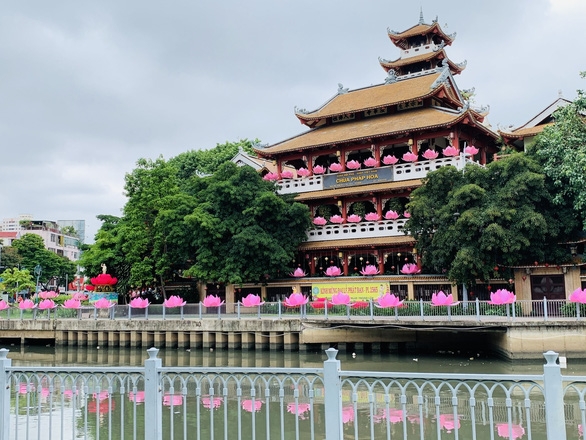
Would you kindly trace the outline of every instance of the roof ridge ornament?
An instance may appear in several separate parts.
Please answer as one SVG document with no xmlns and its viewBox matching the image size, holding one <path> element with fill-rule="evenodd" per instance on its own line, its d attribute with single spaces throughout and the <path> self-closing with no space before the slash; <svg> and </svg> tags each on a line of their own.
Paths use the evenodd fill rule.
<svg viewBox="0 0 586 440">
<path fill-rule="evenodd" d="M 420 12 L 419 23 L 420 25 L 424 24 L 424 18 L 423 13 L 422 6 L 420 6 Z"/>
<path fill-rule="evenodd" d="M 379 56 L 378 59 L 380 64 L 387 63 L 391 63 L 392 61 L 393 60 L 388 60 L 383 58 Z"/>
<path fill-rule="evenodd" d="M 448 38 L 452 40 L 456 40 L 455 39 L 457 35 L 457 32 L 455 32 L 453 33 L 448 35 Z"/>
<path fill-rule="evenodd" d="M 450 71 L 449 66 L 447 59 L 443 59 L 441 66 L 439 63 L 435 70 L 438 72 L 441 72 L 441 75 L 434 81 L 430 87 L 432 89 L 434 89 L 444 82 L 446 82 L 450 75 Z"/>
<path fill-rule="evenodd" d="M 461 114 L 469 110 L 470 107 L 470 103 L 467 101 L 466 100 L 463 107 L 458 107 L 458 112 Z"/>
<path fill-rule="evenodd" d="M 263 144 L 259 143 L 261 142 L 257 139 L 252 142 L 252 147 L 255 149 L 263 149 L 268 147 L 268 143 Z"/>
<path fill-rule="evenodd" d="M 388 27 L 387 28 L 387 33 L 390 35 L 398 35 L 401 33 L 393 30 L 392 30 Z"/>
<path fill-rule="evenodd" d="M 398 80 L 396 73 L 394 69 L 389 69 L 387 73 L 388 74 L 385 80 L 385 84 L 389 84 L 396 83 Z"/>
<path fill-rule="evenodd" d="M 441 50 L 446 46 L 445 41 L 441 41 L 441 43 L 440 44 L 435 46 L 433 49 L 434 52 L 437 52 Z"/>
<path fill-rule="evenodd" d="M 337 94 L 339 95 L 348 93 L 349 88 L 344 88 L 342 83 L 338 83 L 338 87 Z"/>
<path fill-rule="evenodd" d="M 309 113 L 305 108 L 298 108 L 296 105 L 294 108 L 294 112 L 297 114 L 301 114 L 305 115 Z"/>
<path fill-rule="evenodd" d="M 434 20 L 432 20 L 432 23 L 438 23 L 438 16 L 437 14 Z"/>
<path fill-rule="evenodd" d="M 467 60 L 462 61 L 464 62 L 458 63 L 456 64 L 459 68 L 464 69 L 466 68 L 467 64 Z"/>
</svg>

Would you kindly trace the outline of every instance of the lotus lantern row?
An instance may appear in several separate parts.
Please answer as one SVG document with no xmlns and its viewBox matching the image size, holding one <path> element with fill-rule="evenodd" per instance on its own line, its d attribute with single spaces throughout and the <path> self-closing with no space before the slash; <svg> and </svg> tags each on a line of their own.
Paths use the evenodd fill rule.
<svg viewBox="0 0 586 440">
<path fill-rule="evenodd" d="M 394 220 L 398 219 L 401 215 L 395 211 L 389 209 L 384 215 L 384 220 Z M 367 221 L 380 221 L 381 217 L 378 213 L 374 212 L 369 213 L 365 214 L 364 219 Z M 328 222 L 328 220 L 321 216 L 317 216 L 312 219 L 315 226 L 325 226 Z M 343 217 L 338 214 L 334 214 L 329 218 L 329 222 L 333 224 L 342 224 L 344 221 Z M 348 223 L 357 223 L 362 221 L 362 216 L 355 214 L 350 214 L 346 219 Z M 401 214 L 405 218 L 410 218 L 410 214 L 407 210 Z"/>
</svg>

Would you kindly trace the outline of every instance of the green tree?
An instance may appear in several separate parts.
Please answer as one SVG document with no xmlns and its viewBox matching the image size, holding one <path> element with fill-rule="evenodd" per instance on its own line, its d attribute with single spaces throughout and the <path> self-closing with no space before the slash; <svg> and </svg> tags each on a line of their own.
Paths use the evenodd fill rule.
<svg viewBox="0 0 586 440">
<path fill-rule="evenodd" d="M 22 262 L 22 258 L 19 254 L 17 249 L 12 246 L 3 246 L 0 250 L 0 269 L 7 268 L 19 267 Z"/>
<path fill-rule="evenodd" d="M 543 132 L 538 136 L 534 145 L 529 149 L 528 153 L 534 156 L 542 164 L 544 172 L 547 177 L 547 184 L 555 190 L 553 200 L 557 206 L 565 206 L 569 201 L 573 209 L 582 221 L 582 228 L 586 229 L 586 106 L 586 94 L 582 91 L 578 91 L 578 98 L 570 104 L 557 110 L 554 114 L 554 124 L 545 128 Z M 581 76 L 586 77 L 586 72 L 582 72 Z"/>
<path fill-rule="evenodd" d="M 436 272 L 445 272 L 451 281 L 472 286 L 478 280 L 487 281 L 494 277 L 510 276 L 507 266 L 539 262 L 559 263 L 569 258 L 566 249 L 560 244 L 576 231 L 578 223 L 568 208 L 553 205 L 551 196 L 545 185 L 545 178 L 538 163 L 523 154 L 514 154 L 491 164 L 485 168 L 469 165 L 463 174 L 453 167 L 444 167 L 437 171 L 429 174 L 424 185 L 413 191 L 408 208 L 412 215 L 406 227 L 417 241 L 426 269 Z"/>
<path fill-rule="evenodd" d="M 17 249 L 21 259 L 21 266 L 31 271 L 35 266 L 40 265 L 43 270 L 39 279 L 40 283 L 46 285 L 52 279 L 57 279 L 58 284 L 63 284 L 66 278 L 73 279 L 76 272 L 76 264 L 64 257 L 56 254 L 46 249 L 42 238 L 35 234 L 27 233 L 19 239 L 13 241 L 12 246 Z"/>
<path fill-rule="evenodd" d="M 310 226 L 310 218 L 307 206 L 293 201 L 293 196 L 280 196 L 276 194 L 274 184 L 263 180 L 255 170 L 249 167 L 239 167 L 229 162 L 222 165 L 213 176 L 199 179 L 193 183 L 193 195 L 196 200 L 195 209 L 186 218 L 186 222 L 191 232 L 192 244 L 195 251 L 195 262 L 186 273 L 198 279 L 233 283 L 236 284 L 254 281 L 265 281 L 272 277 L 283 275 L 299 244 L 306 236 L 306 231 Z"/>
<path fill-rule="evenodd" d="M 61 228 L 61 232 L 65 235 L 72 237 L 78 237 L 79 239 L 78 233 L 73 226 L 65 226 Z"/>
<path fill-rule="evenodd" d="M 0 289 L 3 291 L 7 291 L 13 295 L 22 290 L 35 289 L 35 282 L 31 274 L 27 269 L 10 268 L 3 271 L 0 277 L 3 280 L 0 284 Z"/>
</svg>

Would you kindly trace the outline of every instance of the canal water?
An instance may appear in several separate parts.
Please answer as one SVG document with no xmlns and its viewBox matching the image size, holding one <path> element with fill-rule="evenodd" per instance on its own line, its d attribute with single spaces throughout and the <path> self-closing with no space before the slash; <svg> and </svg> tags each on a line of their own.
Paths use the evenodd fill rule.
<svg viewBox="0 0 586 440">
<path fill-rule="evenodd" d="M 54 389 L 48 390 L 42 379 L 31 381 L 27 379 L 15 383 L 12 400 L 13 413 L 17 407 L 20 415 L 13 414 L 11 422 L 19 433 L 18 438 L 36 439 L 67 438 L 106 439 L 149 438 L 144 432 L 144 414 L 139 395 L 129 386 L 124 394 L 115 389 L 111 395 L 99 383 L 90 386 L 83 397 L 66 379 Z M 300 397 L 294 401 L 291 386 L 284 388 L 286 402 L 285 409 L 266 397 L 263 390 L 257 390 L 257 400 L 245 389 L 241 402 L 231 398 L 224 401 L 209 389 L 200 392 L 191 386 L 184 401 L 178 386 L 164 397 L 164 424 L 175 428 L 164 432 L 164 439 L 183 439 L 182 425 L 193 427 L 206 426 L 213 420 L 213 432 L 202 433 L 201 438 L 249 438 L 261 439 L 280 438 L 279 424 L 285 430 L 285 439 L 308 438 L 312 428 L 319 439 L 324 437 L 323 389 L 319 386 L 308 394 L 306 387 L 295 385 Z M 377 413 L 368 415 L 370 398 L 366 391 L 358 389 L 353 393 L 343 392 L 344 438 L 365 439 L 400 439 L 455 439 L 454 423 L 461 427 L 459 438 L 470 438 L 472 426 L 465 400 L 463 408 L 458 407 L 458 421 L 450 413 L 449 398 L 441 414 L 434 412 L 433 395 L 426 404 L 429 412 L 419 414 L 410 410 L 402 416 L 399 403 L 385 404 L 384 395 L 394 396 L 386 392 L 373 396 Z M 543 374 L 543 360 L 514 362 L 477 353 L 443 352 L 425 355 L 341 353 L 337 354 L 343 371 L 494 374 Z M 321 368 L 326 358 L 325 352 L 290 352 L 190 349 L 162 349 L 159 353 L 163 366 L 212 367 Z M 101 366 L 129 367 L 142 366 L 148 356 L 145 349 L 120 348 L 8 346 L 14 366 L 76 366 L 93 367 L 98 373 Z M 477 440 L 507 438 L 545 440 L 543 417 L 541 409 L 532 423 L 530 438 L 528 423 L 522 399 L 515 399 L 512 408 L 513 424 L 510 433 L 503 422 L 507 417 L 503 398 L 494 407 L 495 420 L 491 422 L 492 412 L 486 404 L 487 399 L 479 398 L 477 419 L 481 421 L 475 434 Z M 586 375 L 586 362 L 568 358 L 564 375 Z M 572 422 L 568 427 L 568 439 L 578 439 L 579 411 L 575 411 Z M 136 414 L 140 423 L 121 422 L 118 417 L 121 407 Z M 310 429 L 309 405 L 306 397 L 315 394 L 314 416 L 315 426 Z M 277 430 L 267 436 L 263 427 L 268 419 Z M 209 408 L 196 416 L 193 407 L 218 405 L 217 410 Z M 240 437 L 234 435 L 234 424 L 238 421 L 242 433 Z M 418 396 L 412 395 L 407 402 L 412 406 Z M 200 438 L 191 431 L 187 438 Z M 421 426 L 425 426 L 425 436 L 420 435 Z M 229 430 L 225 431 L 225 420 L 229 420 Z M 369 422 L 376 417 L 375 426 Z M 48 437 L 48 431 L 56 434 Z"/>
</svg>

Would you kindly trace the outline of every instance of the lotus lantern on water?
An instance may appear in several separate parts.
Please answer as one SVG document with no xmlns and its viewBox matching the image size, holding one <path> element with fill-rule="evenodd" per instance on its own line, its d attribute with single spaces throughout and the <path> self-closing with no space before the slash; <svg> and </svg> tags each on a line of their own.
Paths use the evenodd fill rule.
<svg viewBox="0 0 586 440">
<path fill-rule="evenodd" d="M 342 171 L 343 167 L 341 164 L 337 163 L 333 163 L 329 166 L 329 170 L 333 172 L 338 172 Z"/>
<path fill-rule="evenodd" d="M 404 264 L 400 271 L 401 273 L 409 275 L 416 274 L 420 272 L 420 270 L 416 264 L 412 263 L 408 263 Z"/>
<path fill-rule="evenodd" d="M 289 275 L 293 277 L 299 278 L 307 276 L 307 274 L 303 269 L 299 268 L 296 268 L 294 272 Z"/>
<path fill-rule="evenodd" d="M 361 168 L 361 163 L 355 160 L 351 160 L 346 163 L 346 167 L 349 169 L 354 170 Z"/>
<path fill-rule="evenodd" d="M 397 163 L 399 159 L 393 155 L 388 155 L 383 157 L 383 163 L 386 165 L 393 165 Z"/>
<path fill-rule="evenodd" d="M 129 304 L 131 308 L 147 308 L 150 304 L 150 303 L 147 299 L 139 298 L 141 297 L 136 297 L 131 300 Z"/>
<path fill-rule="evenodd" d="M 261 299 L 259 295 L 256 295 L 251 293 L 246 296 L 246 297 L 242 298 L 242 305 L 245 307 L 257 307 L 263 305 L 264 303 Z"/>
<path fill-rule="evenodd" d="M 327 221 L 324 217 L 318 216 L 316 217 L 314 217 L 313 222 L 315 225 L 320 226 L 324 226 L 327 222 Z"/>
<path fill-rule="evenodd" d="M 263 402 L 259 400 L 255 400 L 254 403 L 252 400 L 248 399 L 242 401 L 242 407 L 245 411 L 250 412 L 257 412 L 261 410 Z"/>
<path fill-rule="evenodd" d="M 516 295 L 512 292 L 505 289 L 499 289 L 496 291 L 491 293 L 491 300 L 487 303 L 494 305 L 513 304 L 516 300 Z"/>
<path fill-rule="evenodd" d="M 456 148 L 450 145 L 442 150 L 443 155 L 447 157 L 451 157 L 458 156 L 459 154 L 459 150 Z"/>
<path fill-rule="evenodd" d="M 176 295 L 171 295 L 169 298 L 164 301 L 164 306 L 168 308 L 183 307 L 186 303 L 186 301 L 185 301 L 180 297 Z"/>
<path fill-rule="evenodd" d="M 203 303 L 204 306 L 209 308 L 210 307 L 219 307 L 224 304 L 224 302 L 220 297 L 213 295 L 209 295 L 204 298 Z"/>
<path fill-rule="evenodd" d="M 399 215 L 396 211 L 390 210 L 385 213 L 385 219 L 390 220 L 394 220 L 398 218 L 399 216 Z"/>
<path fill-rule="evenodd" d="M 341 273 L 342 273 L 340 268 L 336 266 L 331 266 L 327 268 L 325 272 L 325 275 L 329 277 L 336 277 L 341 275 Z"/>
<path fill-rule="evenodd" d="M 456 305 L 460 302 L 454 301 L 453 296 L 451 293 L 447 295 L 442 291 L 440 291 L 432 294 L 432 297 L 431 302 L 432 306 L 451 306 Z"/>
<path fill-rule="evenodd" d="M 460 422 L 459 418 L 454 418 L 454 414 L 441 414 L 440 417 L 439 423 L 441 428 L 446 430 L 447 433 L 451 433 L 455 428 L 460 429 Z"/>
<path fill-rule="evenodd" d="M 422 155 L 425 159 L 430 160 L 436 159 L 438 157 L 439 153 L 434 150 L 428 149 Z"/>
<path fill-rule="evenodd" d="M 206 408 L 209 409 L 215 409 L 219 407 L 220 407 L 223 402 L 223 398 L 221 397 L 216 397 L 206 396 L 201 398 L 202 405 Z"/>
<path fill-rule="evenodd" d="M 375 159 L 371 157 L 369 157 L 363 162 L 366 167 L 372 167 L 376 166 L 377 163 Z"/>
<path fill-rule="evenodd" d="M 292 402 L 294 403 L 288 403 L 287 406 L 287 410 L 290 414 L 297 415 L 299 419 L 304 420 L 306 417 L 305 413 L 310 411 L 310 404 L 306 403 L 298 403 Z"/>
<path fill-rule="evenodd" d="M 403 301 L 402 301 L 395 295 L 387 292 L 383 295 L 378 298 L 377 297 L 376 303 L 377 307 L 382 308 L 400 307 L 403 305 Z"/>
<path fill-rule="evenodd" d="M 511 437 L 509 434 L 509 423 L 501 423 L 496 425 L 497 433 L 499 437 L 516 440 L 522 438 L 525 434 L 525 430 L 522 425 L 518 424 L 511 424 Z"/>
<path fill-rule="evenodd" d="M 285 306 L 290 307 L 298 307 L 302 305 L 307 304 L 308 300 L 308 298 L 302 294 L 294 292 L 294 293 L 290 294 L 283 302 Z"/>
<path fill-rule="evenodd" d="M 370 276 L 377 275 L 379 274 L 379 270 L 373 265 L 366 265 L 365 267 L 360 273 L 365 276 Z"/>
<path fill-rule="evenodd" d="M 331 303 L 334 305 L 349 305 L 350 303 L 350 297 L 348 294 L 341 292 L 337 292 L 339 293 L 334 294 L 331 299 Z"/>
<path fill-rule="evenodd" d="M 413 162 L 417 161 L 418 157 L 417 155 L 411 152 L 406 152 L 408 153 L 403 154 L 402 159 L 407 162 Z"/>
</svg>

